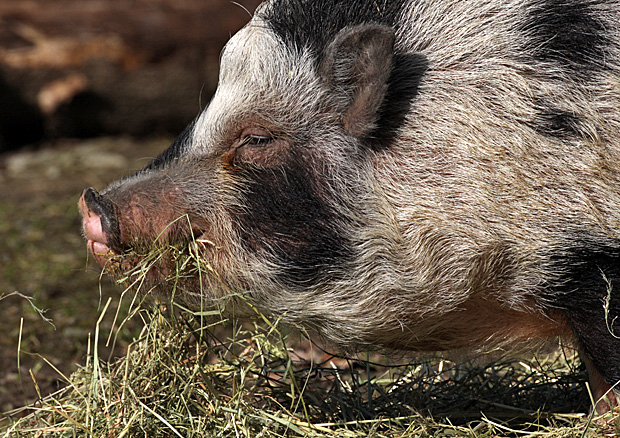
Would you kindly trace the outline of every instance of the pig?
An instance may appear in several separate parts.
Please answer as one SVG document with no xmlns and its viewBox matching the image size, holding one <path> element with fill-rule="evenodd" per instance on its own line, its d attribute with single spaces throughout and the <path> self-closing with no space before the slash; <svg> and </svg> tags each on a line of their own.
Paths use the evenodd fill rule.
<svg viewBox="0 0 620 438">
<path fill-rule="evenodd" d="M 505 349 L 534 340 L 562 337 L 576 343 L 588 370 L 594 397 L 607 400 L 598 405 L 601 412 L 618 403 L 615 385 L 620 379 L 620 294 L 620 40 L 620 0 L 268 0 L 258 8 L 247 25 L 230 39 L 222 52 L 218 88 L 209 104 L 170 147 L 140 171 L 99 191 L 88 187 L 79 200 L 85 238 L 94 257 L 105 269 L 126 271 L 137 265 L 149 247 L 191 244 L 206 267 L 167 281 L 174 270 L 171 255 L 154 264 L 148 277 L 151 286 L 195 306 L 211 306 L 236 315 L 252 315 L 256 309 L 318 333 L 327 342 L 345 352 L 379 349 L 423 352 L 491 348 Z"/>
</svg>

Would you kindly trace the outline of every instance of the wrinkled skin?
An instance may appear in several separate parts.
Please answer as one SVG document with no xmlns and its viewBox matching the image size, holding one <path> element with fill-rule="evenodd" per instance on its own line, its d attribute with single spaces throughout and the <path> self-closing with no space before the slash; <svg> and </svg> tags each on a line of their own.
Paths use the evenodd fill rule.
<svg viewBox="0 0 620 438">
<path fill-rule="evenodd" d="M 89 248 L 100 265 L 113 272 L 127 272 L 145 260 L 150 249 L 178 247 L 148 266 L 147 283 L 165 293 L 173 291 L 190 304 L 217 306 L 236 314 L 252 315 L 251 305 L 313 330 L 346 352 L 376 347 L 405 350 L 436 351 L 492 346 L 507 347 L 516 342 L 559 336 L 575 341 L 583 353 L 597 399 L 620 379 L 620 342 L 614 333 L 620 302 L 612 287 L 620 281 L 620 33 L 620 3 L 571 0 L 559 7 L 551 1 L 483 1 L 438 2 L 397 0 L 378 8 L 375 2 L 273 0 L 260 7 L 251 22 L 232 38 L 222 54 L 219 87 L 211 102 L 176 142 L 143 170 L 99 192 L 85 189 L 79 204 Z M 179 261 L 190 254 L 194 262 L 178 272 Z"/>
</svg>

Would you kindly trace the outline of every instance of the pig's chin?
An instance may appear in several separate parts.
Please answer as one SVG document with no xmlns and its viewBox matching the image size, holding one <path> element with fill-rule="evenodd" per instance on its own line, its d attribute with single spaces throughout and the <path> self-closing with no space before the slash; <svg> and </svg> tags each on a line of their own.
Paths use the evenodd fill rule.
<svg viewBox="0 0 620 438">
<path fill-rule="evenodd" d="M 112 249 L 105 243 L 92 239 L 88 239 L 87 246 L 95 260 L 109 275 L 117 276 L 124 272 L 128 272 L 135 268 L 139 264 L 137 259 L 132 252 L 125 252 L 121 253 Z"/>
<path fill-rule="evenodd" d="M 104 268 L 105 268 L 111 258 L 118 254 L 106 245 L 106 244 L 90 239 L 87 242 L 87 246 L 97 263 Z"/>
</svg>

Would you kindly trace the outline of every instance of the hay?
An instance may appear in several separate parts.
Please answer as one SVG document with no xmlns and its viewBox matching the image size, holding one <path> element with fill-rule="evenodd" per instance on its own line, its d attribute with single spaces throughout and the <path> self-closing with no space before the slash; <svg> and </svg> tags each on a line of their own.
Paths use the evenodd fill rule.
<svg viewBox="0 0 620 438">
<path fill-rule="evenodd" d="M 253 323 L 222 320 L 208 323 L 204 313 L 194 313 L 175 302 L 141 305 L 146 294 L 138 287 L 160 255 L 143 257 L 144 262 L 118 279 L 128 287 L 122 294 L 127 305 L 125 318 L 105 307 L 97 324 L 92 348 L 85 365 L 70 377 L 61 376 L 67 383 L 63 390 L 41 399 L 33 406 L 6 415 L 10 422 L 1 433 L 3 437 L 429 437 L 477 437 L 520 436 L 530 437 L 617 436 L 620 432 L 620 416 L 616 411 L 596 420 L 586 414 L 589 404 L 584 375 L 574 352 L 564 346 L 538 360 L 457 363 L 440 359 L 417 360 L 401 365 L 375 354 L 361 359 L 332 356 L 296 332 L 289 333 L 270 317 L 261 314 Z M 124 332 L 127 318 L 142 319 L 143 327 L 122 358 L 109 362 L 98 358 L 99 324 L 104 317 L 118 318 L 116 336 Z M 204 273 L 205 263 L 183 249 L 175 257 L 183 268 L 173 270 L 175 277 L 196 270 Z"/>
<path fill-rule="evenodd" d="M 498 362 L 483 366 L 470 363 L 463 365 L 440 360 L 429 360 L 398 367 L 351 361 L 329 356 L 320 363 L 312 363 L 298 357 L 285 343 L 286 337 L 276 325 L 235 326 L 224 329 L 222 325 L 200 326 L 198 317 L 186 312 L 172 316 L 166 306 L 136 312 L 146 322 L 142 333 L 130 346 L 126 356 L 113 363 L 107 363 L 91 355 L 87 364 L 67 380 L 67 387 L 58 393 L 40 400 L 26 417 L 14 421 L 3 434 L 7 437 L 71 437 L 75 436 L 104 437 L 286 437 L 309 436 L 313 437 L 516 436 L 613 436 L 617 435 L 620 416 L 608 414 L 604 420 L 590 422 L 587 415 L 572 412 L 583 407 L 584 393 L 579 391 L 585 376 L 574 369 L 575 357 L 557 353 L 545 362 Z"/>
</svg>

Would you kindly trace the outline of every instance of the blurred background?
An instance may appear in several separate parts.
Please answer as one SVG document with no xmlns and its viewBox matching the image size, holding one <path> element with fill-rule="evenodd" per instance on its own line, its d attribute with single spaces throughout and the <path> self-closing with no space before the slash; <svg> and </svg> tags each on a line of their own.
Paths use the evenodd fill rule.
<svg viewBox="0 0 620 438">
<path fill-rule="evenodd" d="M 101 189 L 108 183 L 140 168 L 165 148 L 206 105 L 216 87 L 220 51 L 228 39 L 249 20 L 259 0 L 23 0 L 0 1 L 0 413 L 37 400 L 36 384 L 44 396 L 63 386 L 60 372 L 68 375 L 84 362 L 88 344 L 103 306 L 110 297 L 115 310 L 120 290 L 106 278 L 101 278 L 81 236 L 81 221 L 75 205 L 83 188 L 90 186 Z M 123 353 L 122 338 L 115 347 L 100 345 L 104 359 Z M 114 314 L 104 317 L 101 328 L 109 331 Z M 44 311 L 42 318 L 32 305 Z"/>
</svg>

